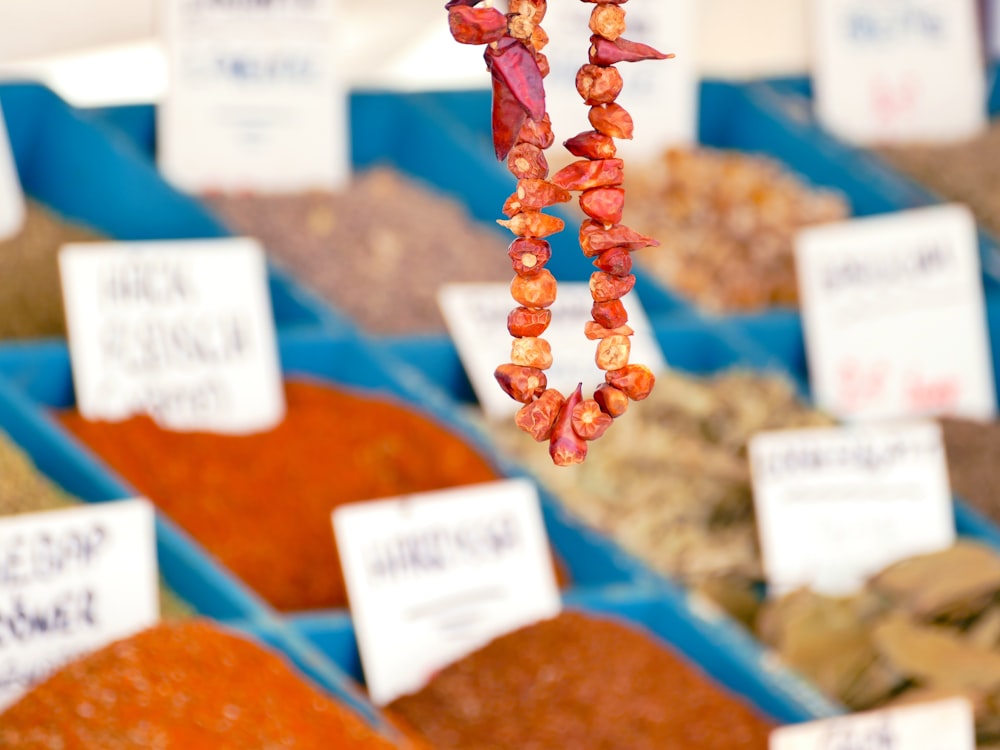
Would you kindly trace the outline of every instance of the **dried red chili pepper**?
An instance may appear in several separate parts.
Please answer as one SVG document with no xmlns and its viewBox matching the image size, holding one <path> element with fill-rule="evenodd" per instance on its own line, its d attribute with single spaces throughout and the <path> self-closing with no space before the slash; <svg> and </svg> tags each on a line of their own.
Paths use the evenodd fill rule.
<svg viewBox="0 0 1000 750">
<path fill-rule="evenodd" d="M 625 109 L 616 103 L 605 104 L 591 107 L 588 118 L 592 126 L 600 132 L 614 138 L 625 139 L 632 139 L 634 128 L 632 118 Z"/>
<path fill-rule="evenodd" d="M 626 29 L 624 10 L 617 5 L 608 3 L 603 3 L 595 6 L 590 16 L 589 27 L 594 34 L 614 42 Z"/>
<path fill-rule="evenodd" d="M 612 137 L 593 130 L 583 132 L 567 140 L 563 144 L 568 151 L 575 156 L 590 159 L 608 159 L 614 157 L 617 150 Z"/>
<path fill-rule="evenodd" d="M 588 450 L 587 443 L 573 429 L 573 410 L 582 400 L 582 383 L 576 389 L 565 401 L 553 426 L 550 438 L 549 452 L 554 463 L 558 466 L 566 466 L 581 463 L 585 460 Z"/>
<path fill-rule="evenodd" d="M 513 95 L 505 82 L 495 75 L 492 79 L 492 130 L 495 153 L 498 160 L 505 159 L 517 141 L 518 135 L 524 123 L 527 119 L 527 115 L 519 102 Z"/>
<path fill-rule="evenodd" d="M 579 204 L 582 210 L 590 217 L 605 224 L 618 224 L 622 219 L 624 207 L 625 193 L 623 188 L 610 186 L 590 188 L 584 191 L 579 198 Z"/>
<path fill-rule="evenodd" d="M 519 337 L 539 336 L 547 329 L 551 321 L 551 310 L 538 308 L 517 307 L 508 314 L 508 331 L 512 336 Z"/>
<path fill-rule="evenodd" d="M 609 384 L 605 383 L 598 387 L 594 394 L 594 398 L 604 412 L 613 418 L 617 418 L 626 412 L 629 404 L 629 398 L 623 391 Z"/>
<path fill-rule="evenodd" d="M 594 399 L 583 400 L 574 407 L 571 417 L 573 430 L 582 440 L 593 441 L 602 436 L 613 423 L 612 418 L 603 412 Z"/>
<path fill-rule="evenodd" d="M 591 38 L 591 46 L 589 56 L 590 62 L 595 65 L 606 66 L 622 62 L 634 62 L 652 59 L 667 59 L 674 56 L 659 52 L 651 46 L 640 43 L 630 41 L 620 37 L 613 40 L 594 34 Z"/>
<path fill-rule="evenodd" d="M 541 209 L 559 203 L 566 202 L 571 199 L 571 193 L 548 180 L 528 178 L 519 180 L 515 195 L 525 209 Z"/>
<path fill-rule="evenodd" d="M 557 286 L 555 278 L 547 269 L 543 269 L 537 273 L 527 276 L 515 276 L 511 283 L 511 296 L 522 306 L 532 308 L 547 308 L 556 300 Z"/>
<path fill-rule="evenodd" d="M 591 315 L 592 319 L 606 329 L 613 329 L 625 325 L 628 320 L 627 312 L 623 304 L 620 299 L 616 299 L 603 302 L 594 302 L 591 311 Z"/>
<path fill-rule="evenodd" d="M 519 337 L 513 339 L 511 351 L 511 363 L 516 365 L 532 367 L 544 370 L 551 367 L 553 360 L 550 344 L 543 339 L 536 337 Z M 622 365 L 621 363 L 616 367 L 602 368 L 604 369 L 619 369 Z"/>
<path fill-rule="evenodd" d="M 603 272 L 596 272 L 591 275 L 589 287 L 594 301 L 602 302 L 620 298 L 628 294 L 635 285 L 635 275 L 617 276 Z"/>
<path fill-rule="evenodd" d="M 623 89 L 623 80 L 616 68 L 590 64 L 581 66 L 576 75 L 576 87 L 585 104 L 591 105 L 604 104 L 613 102 Z"/>
<path fill-rule="evenodd" d="M 600 340 L 597 347 L 595 362 L 600 370 L 619 370 L 627 365 L 630 353 L 631 339 L 626 335 L 613 335 Z"/>
<path fill-rule="evenodd" d="M 581 191 L 596 187 L 620 185 L 624 181 L 623 170 L 623 163 L 621 159 L 613 158 L 596 160 L 582 160 L 574 162 L 559 170 L 551 179 L 553 183 L 567 190 L 576 191 Z"/>
<path fill-rule="evenodd" d="M 526 143 L 517 143 L 511 150 L 507 158 L 508 169 L 519 179 L 541 179 L 546 177 L 548 173 L 548 164 L 543 152 L 539 147 Z"/>
<path fill-rule="evenodd" d="M 511 364 L 503 364 L 496 369 L 494 374 L 495 378 L 503 390 L 516 401 L 523 403 L 528 403 L 546 389 L 547 381 L 545 374 L 541 369 Z"/>
<path fill-rule="evenodd" d="M 507 18 L 495 8 L 478 8 L 465 5 L 457 5 L 449 10 L 449 25 L 452 36 L 459 42 L 465 44 L 487 44 L 498 40 L 505 34 L 507 27 Z"/>
<path fill-rule="evenodd" d="M 519 275 L 534 273 L 542 269 L 551 257 L 551 247 L 547 241 L 535 238 L 517 238 L 510 245 L 508 249 L 508 255 L 511 259 L 515 272 Z"/>
<path fill-rule="evenodd" d="M 554 137 L 549 116 L 547 113 L 541 120 L 526 119 L 522 126 L 517 138 L 519 142 L 527 143 L 544 150 L 550 147 L 554 141 Z"/>
<path fill-rule="evenodd" d="M 626 249 L 620 246 L 616 246 L 602 253 L 593 260 L 593 265 L 605 272 L 617 276 L 625 276 L 630 273 L 632 266 L 632 262 L 631 253 Z"/>
<path fill-rule="evenodd" d="M 498 224 L 507 228 L 516 235 L 520 237 L 541 238 L 561 231 L 564 227 L 564 221 L 558 217 L 536 211 L 527 210 L 519 213 L 508 220 L 497 220 Z"/>
<path fill-rule="evenodd" d="M 529 434 L 538 442 L 550 439 L 552 429 L 565 401 L 564 397 L 556 389 L 547 389 L 536 400 L 523 406 L 518 412 L 515 418 L 515 422 L 518 427 Z"/>
<path fill-rule="evenodd" d="M 517 39 L 506 36 L 487 46 L 485 56 L 489 70 L 504 81 L 512 94 L 522 106 L 528 117 L 535 120 L 541 120 L 545 113 L 545 99 L 542 78 L 535 56 L 534 51 Z"/>
<path fill-rule="evenodd" d="M 593 220 L 587 220 L 582 223 L 580 231 L 580 241 L 581 247 L 586 257 L 593 257 L 605 251 L 618 246 L 633 250 L 658 246 L 659 242 L 632 229 L 625 225 L 620 224 L 606 227 L 601 223 Z"/>
<path fill-rule="evenodd" d="M 510 13 L 529 16 L 535 24 L 541 24 L 547 9 L 547 4 L 546 0 L 510 0 L 509 5 L 509 9 Z"/>
<path fill-rule="evenodd" d="M 596 321 L 591 320 L 586 322 L 584 328 L 585 337 L 589 340 L 602 340 L 609 337 L 619 335 L 629 336 L 634 333 L 633 329 L 627 325 L 622 325 L 615 328 L 606 328 Z"/>
<path fill-rule="evenodd" d="M 621 369 L 606 372 L 606 382 L 622 391 L 633 401 L 639 401 L 645 399 L 651 392 L 655 383 L 655 377 L 648 367 L 638 364 L 631 364 Z"/>
</svg>

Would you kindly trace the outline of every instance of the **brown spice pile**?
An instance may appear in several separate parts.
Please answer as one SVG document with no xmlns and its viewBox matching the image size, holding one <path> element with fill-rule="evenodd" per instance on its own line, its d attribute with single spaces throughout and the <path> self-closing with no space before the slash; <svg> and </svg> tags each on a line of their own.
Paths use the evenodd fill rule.
<svg viewBox="0 0 1000 750">
<path fill-rule="evenodd" d="M 476 652 L 440 671 L 421 692 L 395 700 L 389 707 L 439 748 L 484 748 L 521 750 L 623 748 L 631 750 L 743 750 L 767 748 L 771 726 L 740 700 L 727 693 L 648 634 L 628 624 L 567 611 L 556 618 L 535 624 L 497 639 Z"/>
<path fill-rule="evenodd" d="M 298 278 L 369 331 L 378 334 L 401 334 L 445 331 L 435 296 L 440 285 L 447 282 L 509 281 L 512 274 L 501 231 L 476 224 L 459 203 L 387 167 L 377 167 L 357 175 L 347 189 L 336 193 L 319 192 L 295 194 L 206 196 L 206 201 L 233 231 L 260 239 L 271 256 Z"/>
<path fill-rule="evenodd" d="M 189 621 L 177 624 L 161 625 L 111 645 L 72 663 L 35 688 L 0 717 L 0 747 L 45 750 L 113 750 L 163 748 L 182 748 L 186 750 L 246 750 L 250 748 L 367 748 L 388 750 L 395 746 L 367 726 L 359 716 L 325 696 L 292 671 L 282 658 L 204 621 Z"/>
<path fill-rule="evenodd" d="M 640 251 L 634 256 L 644 270 L 700 307 L 713 312 L 749 311 L 776 306 L 797 306 L 798 294 L 794 260 L 794 237 L 802 227 L 848 218 L 849 206 L 840 194 L 808 186 L 773 159 L 736 152 L 702 148 L 689 150 L 671 149 L 654 165 L 633 169 L 627 176 L 628 199 L 624 216 L 625 223 L 660 240 L 661 246 Z"/>
</svg>

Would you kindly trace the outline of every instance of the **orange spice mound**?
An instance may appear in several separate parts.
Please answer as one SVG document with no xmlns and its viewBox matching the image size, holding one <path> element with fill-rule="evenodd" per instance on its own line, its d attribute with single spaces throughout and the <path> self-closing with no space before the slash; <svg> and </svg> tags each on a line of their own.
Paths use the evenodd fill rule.
<svg viewBox="0 0 1000 750">
<path fill-rule="evenodd" d="M 110 645 L 68 665 L 37 686 L 0 717 L 0 747 L 26 750 L 59 748 L 63 750 L 182 748 L 186 750 L 216 750 L 291 747 L 302 749 L 388 750 L 395 746 L 347 708 L 328 698 L 293 672 L 280 657 L 239 636 L 232 635 L 202 620 L 161 625 Z"/>
<path fill-rule="evenodd" d="M 332 530 L 331 511 L 341 504 L 494 480 L 498 477 L 486 460 L 462 439 L 415 410 L 385 399 L 363 396 L 316 382 L 290 381 L 286 383 L 287 417 L 272 431 L 246 436 L 169 432 L 143 416 L 118 423 L 88 422 L 75 412 L 60 413 L 60 420 L 135 488 L 154 503 L 274 606 L 283 611 L 346 606 L 346 591 Z"/>
</svg>

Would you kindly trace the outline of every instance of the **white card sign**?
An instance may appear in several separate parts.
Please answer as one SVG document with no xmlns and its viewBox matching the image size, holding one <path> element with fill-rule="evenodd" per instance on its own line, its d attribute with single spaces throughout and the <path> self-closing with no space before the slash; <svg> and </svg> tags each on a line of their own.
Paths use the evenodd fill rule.
<svg viewBox="0 0 1000 750">
<path fill-rule="evenodd" d="M 0 520 L 0 711 L 16 701 L 22 694 L 71 659 L 156 624 L 159 617 L 158 581 L 155 549 L 154 510 L 147 500 L 132 500 L 9 517 Z"/>
<path fill-rule="evenodd" d="M 778 728 L 771 733 L 769 740 L 769 750 L 976 750 L 973 707 L 967 699 L 957 697 L 948 699 L 868 712 Z"/>
<path fill-rule="evenodd" d="M 148 414 L 167 429 L 246 433 L 273 428 L 284 417 L 284 396 L 267 283 L 265 253 L 256 241 L 234 237 L 215 240 L 69 244 L 62 248 L 59 258 L 74 383 L 79 411 L 89 420 L 119 421 L 137 414 Z"/>
<path fill-rule="evenodd" d="M 500 283 L 461 283 L 444 285 L 439 289 L 438 298 L 444 318 L 478 399 L 487 415 L 492 418 L 505 418 L 514 414 L 521 406 L 501 390 L 494 377 L 496 367 L 510 360 L 512 338 L 507 329 L 507 314 L 518 305 L 511 299 L 509 285 Z M 554 363 L 546 373 L 549 385 L 566 394 L 572 392 L 580 382 L 589 390 L 604 382 L 604 374 L 595 363 L 596 342 L 584 337 L 584 324 L 591 319 L 592 297 L 587 283 L 559 283 L 557 300 L 552 306 L 552 323 L 543 335 L 552 347 Z M 632 336 L 630 362 L 646 364 L 655 373 L 667 367 L 647 316 L 634 293 L 622 299 L 629 317 L 628 324 L 636 333 Z"/>
<path fill-rule="evenodd" d="M 370 697 L 380 706 L 423 686 L 434 672 L 503 634 L 559 613 L 560 600 L 536 489 L 528 480 L 515 479 L 345 506 L 333 511 L 333 523 Z"/>
<path fill-rule="evenodd" d="M 996 410 L 992 364 L 988 340 L 974 218 L 965 207 L 952 204 L 808 228 L 798 235 L 796 246 L 797 270 L 812 389 L 818 405 L 847 420 L 950 414 L 989 419 Z"/>
<path fill-rule="evenodd" d="M 986 125 L 985 84 L 975 0 L 813 0 L 812 27 L 815 51 L 813 73 L 818 118 L 829 130 L 846 139 L 861 143 L 886 142 L 945 141 L 969 137 Z"/>
<path fill-rule="evenodd" d="M 831 596 L 852 593 L 877 571 L 905 557 L 947 548 L 955 539 L 950 489 L 940 427 L 934 421 L 767 432 L 754 436 L 748 444 L 757 523 L 769 593 L 777 597 L 804 585 Z"/>
<path fill-rule="evenodd" d="M 673 59 L 616 64 L 625 85 L 617 101 L 630 113 L 635 124 L 635 139 L 616 141 L 620 154 L 626 157 L 656 157 L 666 146 L 694 144 L 697 136 L 698 74 L 695 64 L 694 36 L 696 0 L 657 0 L 653 2 L 631 4 L 627 6 L 625 38 L 650 45 L 665 54 L 676 54 Z M 588 120 L 589 107 L 584 104 L 575 86 L 577 70 L 588 61 L 589 39 L 592 32 L 587 25 L 595 4 L 576 2 L 549 2 L 542 25 L 551 40 L 544 50 L 552 70 L 546 80 L 546 105 L 558 144 L 580 132 L 593 129 Z"/>
<path fill-rule="evenodd" d="M 161 0 L 169 75 L 167 96 L 158 109 L 159 164 L 167 178 L 188 191 L 288 191 L 329 188 L 343 184 L 349 173 L 346 83 L 337 72 L 335 0 L 278 0 L 271 2 L 217 2 L 210 0 Z"/>
<path fill-rule="evenodd" d="M 3 111 L 0 108 L 0 241 L 13 236 L 19 232 L 24 222 L 26 214 L 25 200 L 22 191 L 6 127 Z"/>
</svg>

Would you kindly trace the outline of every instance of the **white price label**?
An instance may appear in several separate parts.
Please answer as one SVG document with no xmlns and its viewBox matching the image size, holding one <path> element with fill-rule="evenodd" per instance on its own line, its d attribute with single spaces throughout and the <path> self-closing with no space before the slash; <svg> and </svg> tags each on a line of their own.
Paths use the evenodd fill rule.
<svg viewBox="0 0 1000 750">
<path fill-rule="evenodd" d="M 755 508 L 764 567 L 771 595 L 779 596 L 803 586 L 834 596 L 853 593 L 872 575 L 892 563 L 909 556 L 945 549 L 953 544 L 955 536 L 950 489 L 940 427 L 934 422 L 765 432 L 752 437 L 749 446 Z"/>
<path fill-rule="evenodd" d="M 862 713 L 831 719 L 778 728 L 770 735 L 769 750 L 976 750 L 973 710 L 970 702 L 962 697 Z"/>
<path fill-rule="evenodd" d="M 284 394 L 268 290 L 265 253 L 255 240 L 237 238 L 215 240 L 70 244 L 63 247 L 59 258 L 75 389 L 79 411 L 89 420 L 119 421 L 137 414 L 148 414 L 167 429 L 246 433 L 273 428 L 284 418 Z"/>
<path fill-rule="evenodd" d="M 24 222 L 26 213 L 25 201 L 22 191 L 6 127 L 3 111 L 0 109 L 0 241 L 16 235 L 20 230 Z"/>
<path fill-rule="evenodd" d="M 447 325 L 477 397 L 487 415 L 492 418 L 505 418 L 514 414 L 521 406 L 501 390 L 494 377 L 495 367 L 510 361 L 512 338 L 507 329 L 507 314 L 518 305 L 511 299 L 509 285 L 500 283 L 444 284 L 439 291 L 438 299 Z M 604 382 L 604 374 L 595 363 L 596 342 L 586 339 L 583 325 L 591 319 L 592 297 L 587 283 L 559 283 L 557 301 L 552 306 L 552 323 L 542 336 L 551 344 L 554 362 L 546 374 L 549 385 L 565 394 L 571 393 L 581 381 L 586 391 Z M 634 331 L 629 362 L 645 364 L 655 373 L 667 367 L 649 321 L 635 293 L 621 299 L 629 316 L 628 324 Z"/>
<path fill-rule="evenodd" d="M 154 625 L 158 619 L 158 588 L 153 507 L 146 500 L 129 500 L 0 519 L 0 712 L 38 682 L 73 658 Z"/>
<path fill-rule="evenodd" d="M 986 126 L 985 83 L 975 0 L 813 0 L 812 26 L 815 50 L 813 73 L 818 117 L 831 131 L 844 138 L 861 143 L 885 142 L 946 141 L 969 137 Z"/>
<path fill-rule="evenodd" d="M 214 2 L 210 0 L 161 0 L 169 71 L 168 94 L 158 110 L 159 163 L 166 176 L 181 188 L 192 191 L 289 191 L 330 188 L 342 185 L 349 175 L 349 139 L 347 120 L 347 87 L 335 56 L 336 0 L 276 0 L 272 2 Z"/>
<path fill-rule="evenodd" d="M 621 63 L 616 66 L 623 78 L 624 87 L 617 101 L 630 113 L 635 124 L 634 141 L 615 141 L 623 157 L 655 157 L 668 146 L 692 144 L 697 140 L 698 97 L 698 74 L 695 65 L 694 33 L 696 0 L 657 0 L 653 2 L 621 6 L 627 10 L 625 38 L 652 46 L 663 54 L 675 54 L 674 59 Z M 548 6 L 542 25 L 550 39 L 544 50 L 552 70 L 546 80 L 546 103 L 557 143 L 592 128 L 588 121 L 588 111 L 576 89 L 576 74 L 581 66 L 588 63 L 589 38 L 592 33 L 588 26 L 593 4 L 576 2 L 551 2 Z"/>
<path fill-rule="evenodd" d="M 368 691 L 375 704 L 383 705 L 422 687 L 433 673 L 505 633 L 559 614 L 560 600 L 536 490 L 529 481 L 516 479 L 339 507 L 333 513 L 333 524 L 348 590 Z"/>
<path fill-rule="evenodd" d="M 821 226 L 802 231 L 796 240 L 797 270 L 812 389 L 819 406 L 847 420 L 950 414 L 987 419 L 996 413 L 995 390 L 986 322 L 974 219 L 965 207 L 953 204 Z"/>
</svg>

